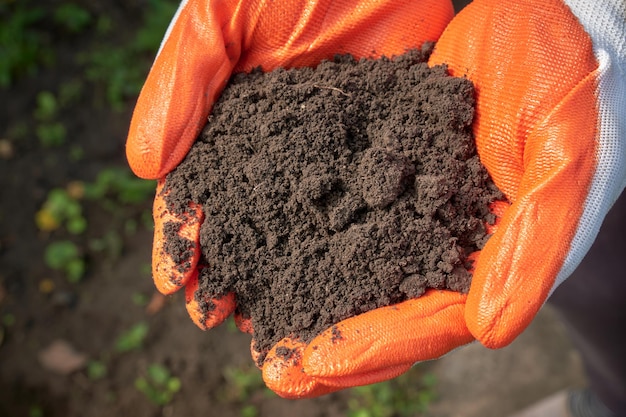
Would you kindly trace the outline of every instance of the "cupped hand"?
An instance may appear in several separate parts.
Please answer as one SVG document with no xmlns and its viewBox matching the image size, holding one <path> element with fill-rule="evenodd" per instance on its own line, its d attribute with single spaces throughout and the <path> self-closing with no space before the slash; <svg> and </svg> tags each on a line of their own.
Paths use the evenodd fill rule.
<svg viewBox="0 0 626 417">
<path fill-rule="evenodd" d="M 477 258 L 469 295 L 433 290 L 418 299 L 371 311 L 338 323 L 308 344 L 285 338 L 269 352 L 262 371 L 267 385 L 282 396 L 293 398 L 312 397 L 346 387 L 377 382 L 399 375 L 417 361 L 435 358 L 474 339 L 491 348 L 505 347 L 527 327 L 552 291 L 570 275 L 593 242 L 603 218 L 624 187 L 626 175 L 624 49 L 624 4 L 614 0 L 603 0 L 604 8 L 583 0 L 529 0 L 504 3 L 492 0 L 476 0 L 452 21 L 440 38 L 439 34 L 452 15 L 449 2 L 357 2 L 370 7 L 356 7 L 354 2 L 290 2 L 289 11 L 263 10 L 263 1 L 246 8 L 236 3 L 223 10 L 213 10 L 204 3 L 190 2 L 181 9 L 157 58 L 135 111 L 128 142 L 128 158 L 137 175 L 160 179 L 181 161 L 196 137 L 230 73 L 261 65 L 267 71 L 279 66 L 312 65 L 339 52 L 358 56 L 393 55 L 439 38 L 430 64 L 447 64 L 451 75 L 468 77 L 475 84 L 477 104 L 474 130 L 480 159 L 511 204 L 495 206 L 500 224 Z M 188 213 L 177 218 L 164 205 L 161 180 L 155 203 L 154 279 L 158 288 L 168 294 L 187 285 L 188 310 L 196 323 L 205 328 L 215 326 L 236 309 L 232 294 L 217 300 L 200 300 L 193 294 L 197 285 L 198 233 L 203 211 L 190 203 Z M 163 232 L 176 227 L 185 248 L 174 256 Z"/>
<path fill-rule="evenodd" d="M 626 69 L 624 42 L 626 6 L 623 2 L 608 0 L 601 5 L 586 1 L 570 1 L 568 6 L 559 0 L 506 2 L 477 0 L 452 21 L 438 42 L 430 61 L 432 65 L 446 63 L 452 75 L 468 77 L 475 84 L 477 101 L 474 131 L 481 160 L 511 204 L 497 204 L 498 226 L 482 251 L 478 254 L 471 287 L 466 299 L 459 295 L 458 307 L 450 318 L 441 315 L 440 329 L 446 329 L 439 337 L 423 338 L 425 332 L 434 332 L 435 326 L 418 326 L 438 315 L 418 316 L 431 303 L 438 313 L 446 306 L 454 310 L 453 295 L 432 291 L 425 297 L 391 308 L 380 309 L 345 321 L 315 339 L 308 346 L 301 346 L 300 375 L 283 365 L 264 370 L 264 374 L 277 391 L 289 391 L 289 379 L 296 376 L 329 387 L 345 387 L 382 380 L 401 372 L 417 361 L 427 359 L 434 341 L 447 342 L 438 345 L 441 354 L 464 342 L 463 325 L 472 337 L 491 349 L 506 346 L 527 327 L 552 291 L 571 274 L 590 247 L 607 212 L 624 188 L 626 173 L 626 113 Z M 451 337 L 453 328 L 458 328 L 458 340 Z M 464 317 L 462 326 L 458 321 L 459 314 Z M 342 341 L 332 336 L 340 332 Z"/>
<path fill-rule="evenodd" d="M 153 249 L 153 276 L 157 289 L 167 295 L 185 288 L 187 308 L 193 321 L 204 330 L 218 325 L 236 309 L 234 294 L 206 300 L 198 290 L 199 230 L 204 218 L 203 209 L 190 201 L 184 214 L 176 213 L 167 206 L 164 178 L 185 156 L 204 125 L 213 106 L 232 73 L 250 70 L 259 66 L 268 71 L 278 67 L 312 66 L 337 54 L 351 54 L 356 58 L 400 55 L 410 48 L 419 48 L 424 42 L 437 40 L 453 16 L 453 10 L 449 0 L 325 1 L 291 1 L 278 4 L 261 0 L 212 2 L 191 0 L 182 4 L 168 30 L 135 108 L 127 142 L 127 155 L 131 168 L 139 177 L 159 179 L 153 211 L 155 230 Z M 285 391 L 275 387 L 280 394 L 293 397 L 314 396 L 332 389 L 315 382 L 303 381 L 301 388 Z M 293 365 L 293 358 L 289 361 L 270 352 L 264 363 Z M 241 330 L 252 332 L 248 321 L 237 320 Z M 298 382 L 284 379 L 286 385 Z"/>
</svg>

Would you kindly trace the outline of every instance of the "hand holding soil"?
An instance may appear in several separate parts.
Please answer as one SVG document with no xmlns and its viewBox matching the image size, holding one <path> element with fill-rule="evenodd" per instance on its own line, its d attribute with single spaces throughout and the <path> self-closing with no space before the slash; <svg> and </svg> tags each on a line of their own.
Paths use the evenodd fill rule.
<svg viewBox="0 0 626 417">
<path fill-rule="evenodd" d="M 468 292 L 470 281 L 468 255 L 481 249 L 487 238 L 484 225 L 494 220 L 487 207 L 501 196 L 478 159 L 471 133 L 474 100 L 471 82 L 448 76 L 444 66 L 429 69 L 425 62 L 429 51 L 412 51 L 406 55 L 390 59 L 355 61 L 346 55 L 313 68 L 235 75 L 215 106 L 204 131 L 181 164 L 167 176 L 163 190 L 169 212 L 186 213 L 189 202 L 202 206 L 204 217 L 198 243 L 179 236 L 179 223 L 165 225 L 168 255 L 183 265 L 200 243 L 199 282 L 194 297 L 202 315 L 213 315 L 213 300 L 234 293 L 238 316 L 251 320 L 257 364 L 261 367 L 269 349 L 287 336 L 308 343 L 322 331 L 349 317 L 421 296 L 428 288 Z"/>
<path fill-rule="evenodd" d="M 350 53 L 357 57 L 401 54 L 408 47 L 435 40 L 438 46 L 428 63 L 447 65 L 451 75 L 469 78 L 477 87 L 477 120 L 472 124 L 481 159 L 512 204 L 497 204 L 502 221 L 480 253 L 468 295 L 435 289 L 427 290 L 422 297 L 375 309 L 340 322 L 307 344 L 300 339 L 300 357 L 269 352 L 269 358 L 286 365 L 282 388 L 298 385 L 303 393 L 315 392 L 315 383 L 331 387 L 346 387 L 383 379 L 416 361 L 434 358 L 474 338 L 491 349 L 506 346 L 526 328 L 545 301 L 584 256 L 604 215 L 625 183 L 606 179 L 623 178 L 621 164 L 598 164 L 600 154 L 611 160 L 618 141 L 614 124 L 598 125 L 607 115 L 598 103 L 599 97 L 621 97 L 613 75 L 600 70 L 595 44 L 613 41 L 587 31 L 594 19 L 581 22 L 573 9 L 559 0 L 549 3 L 533 1 L 510 4 L 487 0 L 477 1 L 453 19 L 453 10 L 443 2 L 420 1 L 415 7 L 390 1 L 351 3 L 302 2 L 262 3 L 259 8 L 247 9 L 238 2 L 226 2 L 207 8 L 191 1 L 178 12 L 145 85 L 130 127 L 127 154 L 132 168 L 141 177 L 161 179 L 155 206 L 155 253 L 165 268 L 156 267 L 155 282 L 165 293 L 186 287 L 187 301 L 196 320 L 210 311 L 211 326 L 234 311 L 236 288 L 221 288 L 228 293 L 221 298 L 198 279 L 198 270 L 209 268 L 219 272 L 220 266 L 205 253 L 200 264 L 200 226 L 209 210 L 190 200 L 183 217 L 166 208 L 163 178 L 188 152 L 228 78 L 235 72 L 247 72 L 260 65 L 267 69 L 314 66 L 334 53 Z M 330 231 L 341 233 L 364 224 L 359 218 L 382 208 L 391 210 L 410 184 L 411 168 L 394 152 L 388 159 L 394 175 L 380 177 L 385 191 L 375 198 L 356 191 L 367 207 L 362 212 L 359 199 L 344 206 L 326 205 L 340 216 L 321 214 L 336 220 Z M 279 233 L 268 233 L 246 214 L 247 232 L 241 235 L 256 248 L 295 247 Z M 313 182 L 313 195 L 336 194 L 335 184 L 351 184 L 335 171 L 328 181 Z M 350 97 L 349 87 L 322 82 L 316 87 Z M 224 272 L 246 275 L 237 257 Z M 276 209 L 284 206 L 282 188 L 264 198 L 277 200 Z M 283 120 L 259 132 L 262 138 L 276 133 Z M 350 149 L 349 162 L 357 164 L 362 149 Z M 320 338 L 324 341 L 327 353 L 312 360 L 311 351 L 321 351 Z M 295 190 L 288 175 L 280 186 L 289 193 Z M 283 354 L 291 340 L 288 336 L 276 344 Z M 363 341 L 369 356 L 365 358 L 354 347 Z M 184 250 L 169 250 L 179 236 Z M 397 315 L 408 303 L 414 315 Z M 221 238 L 227 247 L 235 236 L 227 233 Z M 621 57 L 608 55 L 604 58 L 619 65 Z M 285 167 L 278 163 L 276 174 L 285 174 Z M 554 35 L 547 43 L 545 27 Z M 363 379 L 363 363 L 370 377 Z M 617 100 L 608 99 L 609 106 L 617 106 Z M 267 378 L 268 359 L 262 367 Z M 225 25 L 222 16 L 233 16 Z M 287 259 L 298 252 L 284 252 Z M 258 257 L 260 268 L 268 263 Z M 595 22 L 606 21 L 600 14 Z M 410 161 L 418 169 L 421 162 Z M 280 371 L 273 380 L 281 381 Z M 240 317 L 247 309 L 239 307 Z M 291 368 L 286 361 L 294 357 Z"/>
</svg>

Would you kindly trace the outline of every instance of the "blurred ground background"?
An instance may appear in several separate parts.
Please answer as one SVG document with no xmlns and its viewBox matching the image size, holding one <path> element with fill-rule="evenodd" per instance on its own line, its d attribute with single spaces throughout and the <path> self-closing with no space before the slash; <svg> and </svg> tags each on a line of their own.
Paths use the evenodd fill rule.
<svg viewBox="0 0 626 417">
<path fill-rule="evenodd" d="M 150 276 L 152 182 L 134 179 L 124 160 L 124 142 L 134 102 L 177 2 L 165 0 L 92 1 L 81 0 L 21 1 L 0 0 L 0 157 L 0 416 L 231 416 L 344 416 L 367 417 L 416 416 L 501 417 L 563 387 L 585 383 L 579 361 L 555 315 L 546 308 L 523 335 L 505 350 L 489 351 L 476 344 L 458 350 L 437 361 L 418 365 L 406 375 L 389 382 L 341 392 L 313 400 L 284 401 L 266 390 L 248 354 L 249 337 L 237 332 L 231 322 L 207 333 L 199 330 L 188 319 L 181 294 L 165 298 L 155 293 Z"/>
</svg>

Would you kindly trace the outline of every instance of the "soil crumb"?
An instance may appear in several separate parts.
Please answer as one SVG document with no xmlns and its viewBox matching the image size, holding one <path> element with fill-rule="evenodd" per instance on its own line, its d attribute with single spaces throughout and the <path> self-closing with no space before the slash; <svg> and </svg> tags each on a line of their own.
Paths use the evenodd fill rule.
<svg viewBox="0 0 626 417">
<path fill-rule="evenodd" d="M 467 79 L 450 77 L 445 66 L 427 67 L 431 46 L 392 58 L 354 60 L 351 56 L 339 56 L 316 67 L 234 75 L 216 104 L 206 126 L 184 161 L 166 177 L 167 203 L 172 211 L 183 212 L 189 200 L 202 204 L 206 218 L 200 231 L 201 258 L 199 302 L 234 291 L 238 312 L 252 320 L 256 350 L 260 351 L 259 366 L 272 345 L 288 335 L 307 341 L 339 321 L 376 308 L 418 297 L 430 288 L 467 292 L 471 281 L 466 255 L 481 249 L 488 237 L 484 225 L 494 221 L 488 210 L 489 203 L 502 197 L 478 159 L 471 130 L 474 111 L 473 85 Z M 169 245 L 174 259 L 186 259 L 176 248 L 190 245 Z"/>
</svg>

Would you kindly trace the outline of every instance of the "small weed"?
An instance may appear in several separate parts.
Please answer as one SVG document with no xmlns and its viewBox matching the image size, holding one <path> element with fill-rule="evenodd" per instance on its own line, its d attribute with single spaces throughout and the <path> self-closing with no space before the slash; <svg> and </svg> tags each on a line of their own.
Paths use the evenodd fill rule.
<svg viewBox="0 0 626 417">
<path fill-rule="evenodd" d="M 2 23 L 0 27 L 0 87 L 5 88 L 10 86 L 15 79 L 21 75 L 35 73 L 39 65 L 52 60 L 51 52 L 44 48 L 44 40 L 41 32 L 35 29 L 37 25 L 44 17 L 45 13 L 42 8 L 29 6 L 27 1 L 15 1 L 11 2 L 0 2 L 0 19 Z"/>
<path fill-rule="evenodd" d="M 69 232 L 76 235 L 84 232 L 87 226 L 87 222 L 82 213 L 82 207 L 78 199 L 73 196 L 66 189 L 56 188 L 49 192 L 47 198 L 42 207 L 36 214 L 35 221 L 39 229 L 43 231 L 53 231 L 64 225 Z"/>
<path fill-rule="evenodd" d="M 356 387 L 351 390 L 351 397 L 348 402 L 349 410 L 348 417 L 405 417 L 416 416 L 427 411 L 428 406 L 434 399 L 434 390 L 435 380 L 433 374 L 426 374 L 416 381 L 414 375 L 410 372 L 392 380 L 366 386 Z"/>
<path fill-rule="evenodd" d="M 90 380 L 94 381 L 103 379 L 107 373 L 107 369 L 106 364 L 101 361 L 97 360 L 90 360 L 87 366 L 87 375 Z"/>
<path fill-rule="evenodd" d="M 65 240 L 54 242 L 48 245 L 45 251 L 44 258 L 48 267 L 55 270 L 59 270 L 64 272 L 69 282 L 76 283 L 82 279 L 86 269 L 86 263 L 78 247 L 73 242 Z"/>
<path fill-rule="evenodd" d="M 111 167 L 101 171 L 94 182 L 89 184 L 85 184 L 85 197 L 91 200 L 104 201 L 109 208 L 116 209 L 118 204 L 127 205 L 139 204 L 147 201 L 153 196 L 156 185 L 155 181 L 149 181 L 137 178 L 126 168 Z"/>
<path fill-rule="evenodd" d="M 114 229 L 109 230 L 100 238 L 90 240 L 89 247 L 92 251 L 101 253 L 109 260 L 118 260 L 122 254 L 124 243 L 120 233 Z"/>
<path fill-rule="evenodd" d="M 151 0 L 143 18 L 143 24 L 138 31 L 133 42 L 132 49 L 139 52 L 153 54 L 158 50 L 166 30 L 171 20 L 175 13 L 178 6 L 178 2 L 166 0 Z"/>
<path fill-rule="evenodd" d="M 141 89 L 150 65 L 149 57 L 157 51 L 168 24 L 177 9 L 177 2 L 168 0 L 153 0 L 148 3 L 141 25 L 134 38 L 126 47 L 122 48 L 116 45 L 103 45 L 78 57 L 80 62 L 84 65 L 86 78 L 93 83 L 103 85 L 105 92 L 106 100 L 113 109 L 119 111 L 124 108 L 126 99 L 136 96 Z M 107 32 L 113 29 L 111 20 L 101 19 L 97 23 L 97 31 Z"/>
<path fill-rule="evenodd" d="M 257 407 L 254 405 L 245 405 L 240 411 L 240 416 L 243 417 L 256 417 L 259 415 L 259 411 Z"/>
<path fill-rule="evenodd" d="M 42 91 L 38 93 L 36 100 L 37 106 L 34 112 L 35 118 L 40 121 L 50 121 L 54 119 L 58 114 L 59 106 L 57 100 L 55 96 L 52 92 L 48 91 Z"/>
<path fill-rule="evenodd" d="M 37 121 L 36 134 L 42 146 L 48 148 L 61 146 L 65 143 L 66 137 L 66 129 L 63 123 L 56 120 L 60 107 L 54 94 L 48 91 L 41 91 L 37 96 L 37 106 L 34 112 L 34 116 Z"/>
<path fill-rule="evenodd" d="M 117 260 L 121 255 L 124 243 L 121 232 L 130 234 L 137 229 L 139 221 L 127 218 L 127 207 L 145 202 L 154 194 L 155 182 L 142 180 L 133 176 L 127 168 L 109 168 L 101 171 L 94 183 L 84 183 L 80 181 L 70 182 L 66 188 L 55 188 L 50 191 L 40 210 L 35 214 L 35 222 L 40 231 L 51 232 L 64 227 L 70 234 L 79 235 L 86 231 L 88 224 L 83 214 L 82 199 L 95 200 L 103 207 L 116 215 L 112 220 L 114 225 L 100 238 L 94 238 L 89 241 L 89 250 L 100 253 L 110 260 Z M 46 262 L 52 269 L 64 271 L 71 282 L 79 282 L 86 269 L 84 257 L 76 244 L 66 240 L 50 244 L 45 252 Z"/>
<path fill-rule="evenodd" d="M 43 123 L 37 126 L 36 130 L 36 134 L 40 142 L 44 147 L 48 148 L 55 147 L 59 147 L 65 143 L 67 134 L 65 126 L 60 122 L 50 122 L 46 123 Z"/>
<path fill-rule="evenodd" d="M 232 401 L 246 402 L 253 394 L 260 391 L 265 391 L 270 392 L 265 386 L 263 381 L 261 372 L 256 368 L 252 366 L 248 366 L 244 367 L 226 367 L 223 371 L 223 375 L 227 382 L 225 396 Z"/>
<path fill-rule="evenodd" d="M 170 371 L 165 367 L 159 364 L 151 364 L 147 370 L 147 375 L 138 377 L 135 381 L 135 387 L 147 397 L 154 405 L 162 406 L 166 405 L 172 401 L 173 397 L 181 388 L 181 381 L 176 377 L 172 376 Z"/>
<path fill-rule="evenodd" d="M 115 346 L 116 351 L 121 352 L 126 352 L 138 349 L 142 347 L 144 341 L 148 334 L 149 330 L 148 324 L 144 322 L 140 322 L 132 327 L 127 331 L 122 334 L 117 338 Z"/>
<path fill-rule="evenodd" d="M 112 46 L 102 46 L 97 49 L 79 56 L 79 61 L 86 66 L 85 75 L 88 80 L 96 84 L 102 84 L 105 89 L 105 96 L 107 101 L 114 111 L 121 111 L 124 107 L 127 98 L 136 96 L 142 87 L 146 72 L 142 66 L 138 65 L 138 61 L 131 50 Z"/>
<path fill-rule="evenodd" d="M 54 10 L 54 21 L 68 32 L 75 34 L 82 32 L 88 27 L 92 20 L 92 17 L 88 11 L 77 5 L 70 3 L 63 3 Z"/>
</svg>

